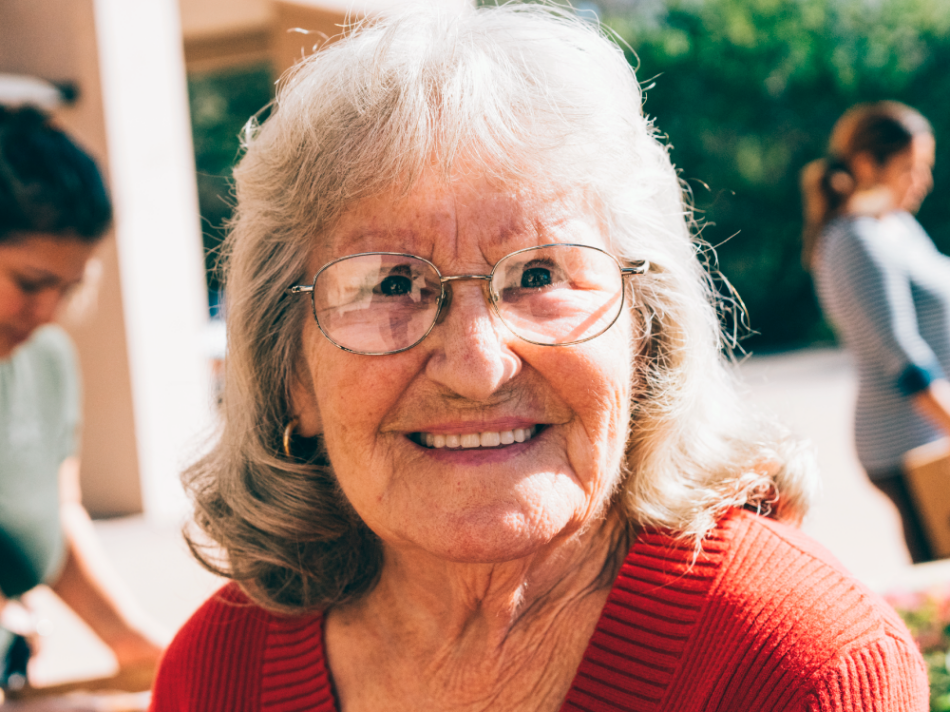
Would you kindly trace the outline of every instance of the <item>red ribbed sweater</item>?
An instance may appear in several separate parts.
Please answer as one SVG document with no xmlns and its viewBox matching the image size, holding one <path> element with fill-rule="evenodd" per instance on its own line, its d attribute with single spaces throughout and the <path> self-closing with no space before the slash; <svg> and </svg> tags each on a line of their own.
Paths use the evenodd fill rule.
<svg viewBox="0 0 950 712">
<path fill-rule="evenodd" d="M 702 556 L 692 564 L 693 548 L 662 533 L 643 533 L 632 547 L 617 578 L 561 712 L 715 712 L 828 711 L 925 712 L 928 708 L 927 676 L 921 656 L 903 624 L 888 605 L 849 576 L 825 550 L 797 530 L 745 512 L 727 515 L 705 543 Z M 169 647 L 157 677 L 151 709 L 155 712 L 337 712 L 331 677 L 323 653 L 322 616 L 286 617 L 273 615 L 249 603 L 233 584 L 222 589 L 193 616 Z"/>
</svg>

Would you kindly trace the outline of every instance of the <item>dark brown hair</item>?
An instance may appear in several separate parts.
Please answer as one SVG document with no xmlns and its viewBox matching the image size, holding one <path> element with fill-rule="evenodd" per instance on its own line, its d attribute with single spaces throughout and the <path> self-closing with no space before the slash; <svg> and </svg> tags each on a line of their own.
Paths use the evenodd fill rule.
<svg viewBox="0 0 950 712">
<path fill-rule="evenodd" d="M 96 162 L 62 131 L 54 126 L 46 115 L 34 108 L 7 109 L 0 106 L 0 243 L 17 238 L 19 233 L 39 232 L 61 234 L 89 242 L 96 242 L 107 229 L 112 217 L 111 202 Z"/>
</svg>

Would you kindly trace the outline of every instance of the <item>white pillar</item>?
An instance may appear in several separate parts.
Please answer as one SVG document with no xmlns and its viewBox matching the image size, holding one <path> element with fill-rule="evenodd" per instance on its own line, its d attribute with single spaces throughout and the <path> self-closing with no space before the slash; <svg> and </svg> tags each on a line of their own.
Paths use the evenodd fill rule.
<svg viewBox="0 0 950 712">
<path fill-rule="evenodd" d="M 179 13 L 177 0 L 94 0 L 108 150 L 109 174 L 115 205 L 115 226 L 130 370 L 135 433 L 138 449 L 143 507 L 147 515 L 157 518 L 177 517 L 185 510 L 185 500 L 177 476 L 199 447 L 211 420 L 209 365 L 201 343 L 207 320 L 207 304 Z"/>
</svg>

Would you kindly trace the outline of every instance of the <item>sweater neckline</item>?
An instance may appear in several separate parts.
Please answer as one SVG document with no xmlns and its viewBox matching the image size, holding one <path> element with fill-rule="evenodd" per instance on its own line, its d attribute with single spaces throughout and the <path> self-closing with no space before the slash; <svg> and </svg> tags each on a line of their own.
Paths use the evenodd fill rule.
<svg viewBox="0 0 950 712">
<path fill-rule="evenodd" d="M 705 540 L 698 556 L 692 543 L 657 531 L 642 532 L 633 543 L 619 571 L 560 712 L 658 712 L 668 688 L 677 671 L 690 636 L 702 613 L 703 605 L 721 569 L 733 517 L 728 515 Z M 261 712 L 340 712 L 325 655 L 323 614 L 304 618 L 271 618 L 262 666 Z"/>
</svg>

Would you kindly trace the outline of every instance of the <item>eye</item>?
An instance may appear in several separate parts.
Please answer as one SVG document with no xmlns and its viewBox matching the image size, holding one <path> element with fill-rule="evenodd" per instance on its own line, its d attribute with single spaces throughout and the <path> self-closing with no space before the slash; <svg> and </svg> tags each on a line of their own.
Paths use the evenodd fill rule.
<svg viewBox="0 0 950 712">
<path fill-rule="evenodd" d="M 542 267 L 530 267 L 525 269 L 521 276 L 521 282 L 520 287 L 528 289 L 537 289 L 548 286 L 552 283 L 552 275 L 549 269 Z"/>
<path fill-rule="evenodd" d="M 39 293 L 48 288 L 47 285 L 23 279 L 16 279 L 17 285 L 21 292 L 26 295 L 34 295 Z"/>
<path fill-rule="evenodd" d="M 412 289 L 412 281 L 409 277 L 401 275 L 390 275 L 383 279 L 375 291 L 385 296 L 401 296 L 411 293 Z"/>
</svg>

